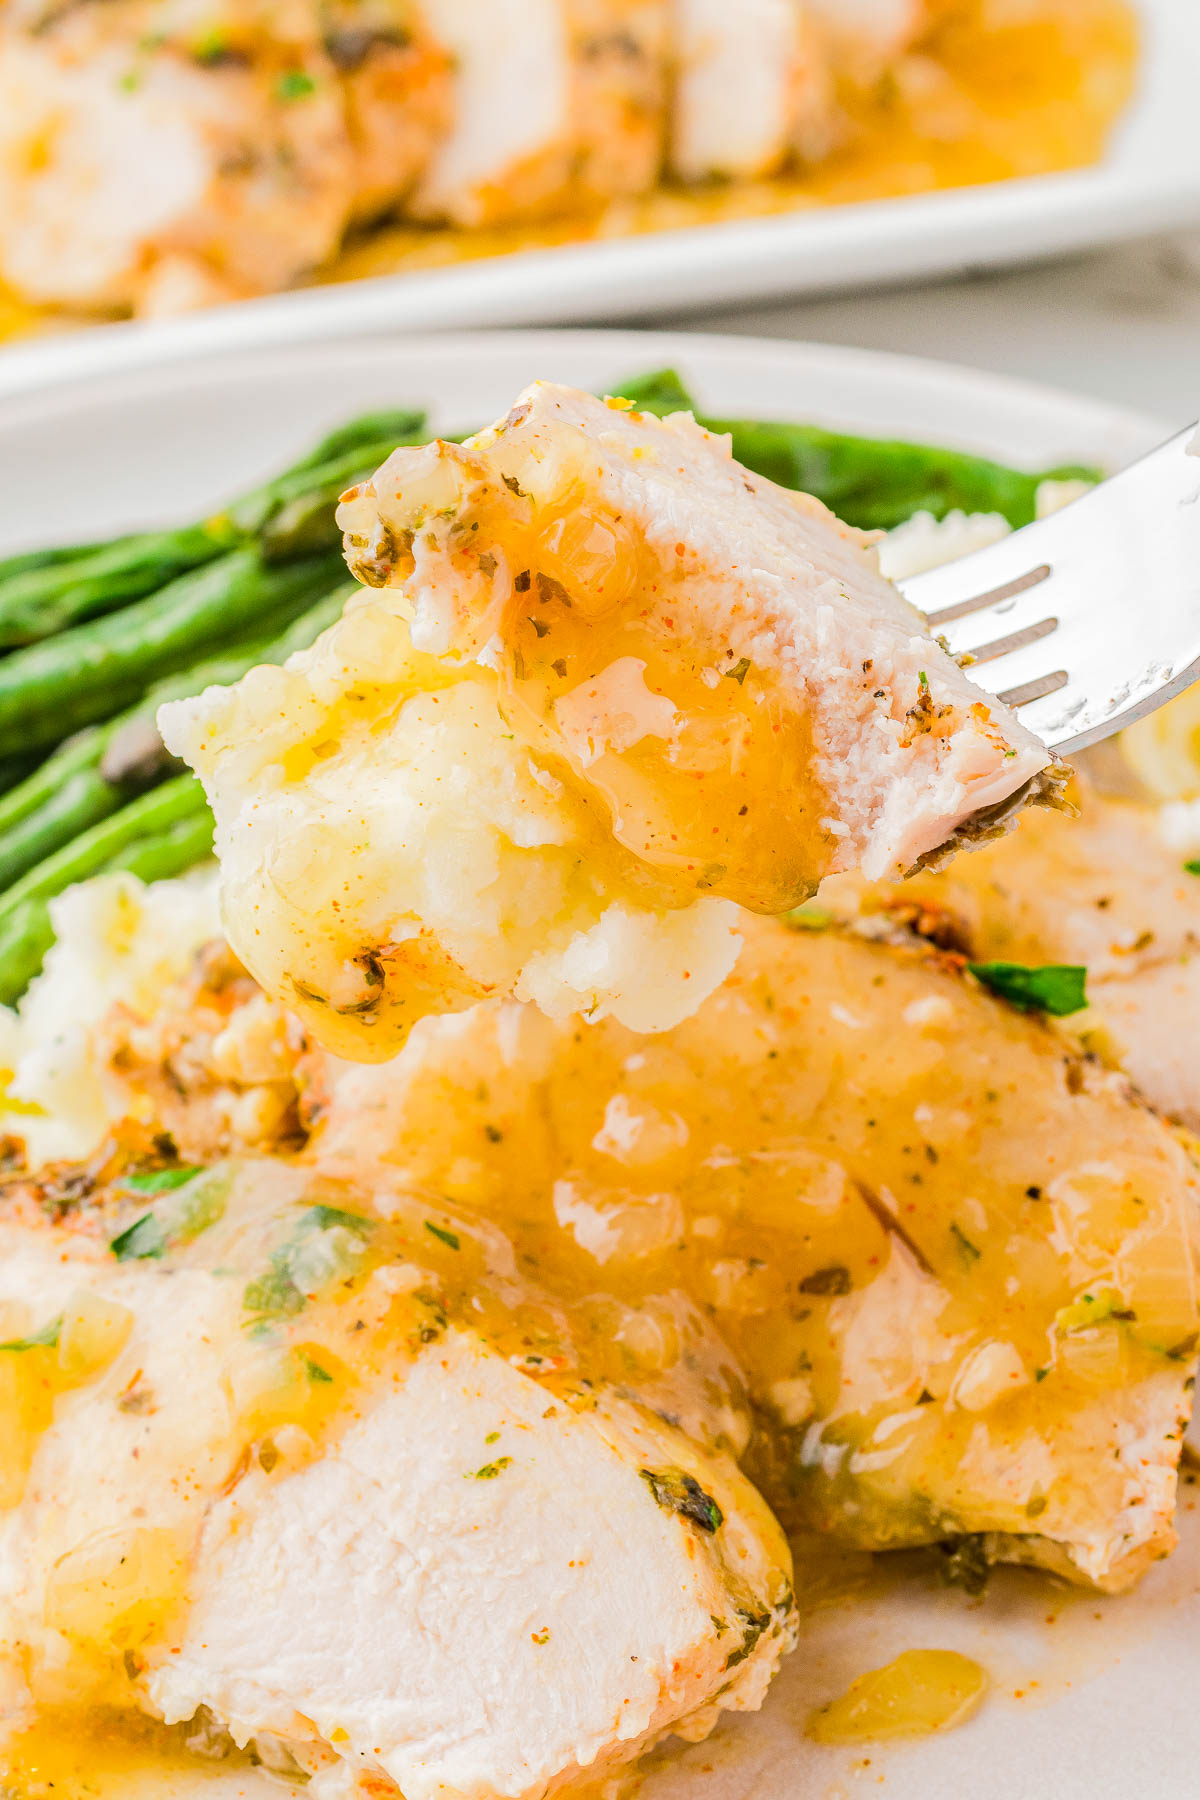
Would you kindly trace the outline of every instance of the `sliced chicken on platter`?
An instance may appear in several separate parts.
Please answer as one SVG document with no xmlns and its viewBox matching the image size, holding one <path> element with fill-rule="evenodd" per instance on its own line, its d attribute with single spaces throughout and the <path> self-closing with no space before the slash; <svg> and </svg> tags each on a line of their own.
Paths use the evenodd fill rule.
<svg viewBox="0 0 1200 1800">
<path fill-rule="evenodd" d="M 342 504 L 349 565 L 369 588 L 309 653 L 161 712 L 164 739 L 202 774 L 216 815 L 225 925 L 231 946 L 272 997 L 284 1000 L 329 1049 L 368 1061 L 393 1056 L 418 1018 L 512 992 L 554 1015 L 613 1015 L 640 1030 L 664 1029 L 690 1013 L 730 970 L 738 949 L 736 902 L 763 912 L 785 911 L 836 868 L 897 875 L 1001 824 L 1029 798 L 1055 799 L 1062 771 L 1009 711 L 974 688 L 878 570 L 864 540 L 815 501 L 750 474 L 686 414 L 664 421 L 551 384 L 534 384 L 504 421 L 470 441 L 399 452 Z"/>
<path fill-rule="evenodd" d="M 436 38 L 452 54 L 455 70 L 455 118 L 450 132 L 437 149 L 411 204 L 416 215 L 471 225 L 546 214 L 646 191 L 657 180 L 663 155 L 666 0 L 425 0 L 425 15 Z"/>
<path fill-rule="evenodd" d="M 422 32 L 415 10 L 402 0 L 373 0 L 358 9 L 325 7 L 310 0 L 116 0 L 99 7 L 80 1 L 14 0 L 0 23 L 0 274 L 15 290 L 40 303 L 162 311 L 284 287 L 333 254 L 351 217 L 374 213 L 402 196 L 425 161 L 447 115 L 449 75 L 445 57 Z M 350 9 L 359 16 L 352 31 L 344 20 Z"/>
<path fill-rule="evenodd" d="M 90 1166 L 10 1179 L 0 1205 L 0 1433 L 0 1662 L 6 1663 L 7 1728 L 27 1731 L 41 1709 L 141 1708 L 168 1724 L 196 1720 L 330 1793 L 539 1797 L 583 1769 L 603 1771 L 672 1729 L 702 1736 L 723 1707 L 756 1707 L 794 1631 L 787 1551 L 770 1514 L 727 1455 L 691 1438 L 597 1374 L 560 1306 L 516 1276 L 512 1249 L 496 1230 L 401 1194 L 386 1179 L 374 1190 L 332 1183 L 307 1167 L 261 1158 L 197 1169 L 159 1166 L 141 1145 L 141 1162 L 114 1148 Z"/>
<path fill-rule="evenodd" d="M 826 44 L 799 0 L 753 0 L 736 8 L 717 0 L 674 0 L 672 12 L 674 68 L 671 133 L 671 171 L 683 181 L 764 176 L 778 170 L 798 146 L 807 154 L 827 148 L 833 124 L 834 92 Z"/>
</svg>

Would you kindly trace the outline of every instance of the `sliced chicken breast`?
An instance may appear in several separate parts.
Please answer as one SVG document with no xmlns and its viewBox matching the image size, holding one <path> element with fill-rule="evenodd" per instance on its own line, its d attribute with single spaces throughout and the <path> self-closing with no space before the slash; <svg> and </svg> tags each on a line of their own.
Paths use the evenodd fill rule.
<svg viewBox="0 0 1200 1800">
<path fill-rule="evenodd" d="M 416 215 L 469 225 L 540 216 L 648 189 L 656 181 L 662 161 L 666 0 L 425 0 L 425 13 L 435 37 L 452 53 L 455 69 L 455 124 L 432 162 L 411 203 Z"/>
<path fill-rule="evenodd" d="M 535 383 L 504 422 L 468 442 L 398 452 L 342 505 L 349 566 L 371 589 L 309 653 L 162 711 L 163 738 L 203 776 L 216 813 L 226 934 L 268 994 L 293 1007 L 327 1048 L 370 1061 L 393 1055 L 418 1017 L 513 992 L 559 1017 L 578 1011 L 657 1031 L 688 1015 L 728 972 L 738 949 L 732 901 L 769 913 L 795 905 L 833 868 L 899 874 L 970 836 L 992 833 L 1027 797 L 1052 797 L 1062 773 L 1015 717 L 973 687 L 878 570 L 864 540 L 814 500 L 751 475 L 686 414 L 664 422 L 565 388 Z"/>
<path fill-rule="evenodd" d="M 915 890 L 950 910 L 961 923 L 962 937 L 976 959 L 1084 965 L 1090 1009 L 1070 1021 L 1094 1048 L 1123 1067 L 1151 1103 L 1193 1130 L 1200 1129 L 1200 1076 L 1191 1026 L 1200 996 L 1200 879 L 1185 866 L 1200 847 L 1200 833 L 1187 817 L 1188 808 L 1164 809 L 1135 800 L 1107 797 L 1089 786 L 1082 788 L 1080 818 L 1028 819 L 1011 841 L 996 844 L 944 874 L 920 877 Z"/>
<path fill-rule="evenodd" d="M 800 0 L 751 0 L 737 9 L 717 0 L 674 0 L 672 15 L 674 66 L 671 132 L 671 169 L 682 181 L 697 182 L 714 178 L 754 178 L 775 172 L 800 143 L 812 149 L 828 137 L 833 121 L 834 94 L 826 45 Z"/>
<path fill-rule="evenodd" d="M 330 1793 L 539 1797 L 578 1772 L 618 1764 L 673 1727 L 701 1735 L 724 1707 L 756 1706 L 794 1631 L 786 1548 L 767 1510 L 731 1463 L 586 1373 L 586 1359 L 556 1303 L 515 1279 L 512 1251 L 495 1232 L 383 1189 L 377 1196 L 265 1158 L 206 1171 L 131 1169 L 110 1151 L 107 1163 L 8 1184 L 0 1227 L 0 1427 L 5 1447 L 0 1517 L 0 1657 L 26 1702 L 8 1706 L 9 1725 L 27 1728 L 45 1706 L 137 1708 L 256 1747 L 270 1766 L 334 1783 Z"/>
<path fill-rule="evenodd" d="M 367 1068 L 312 1052 L 293 1063 L 293 1102 L 310 1137 L 306 1157 L 338 1182 L 387 1165 L 399 1189 L 438 1193 L 511 1231 L 556 1291 L 586 1312 L 598 1288 L 608 1296 L 595 1320 L 606 1378 L 619 1383 L 646 1357 L 672 1392 L 660 1402 L 694 1437 L 745 1448 L 738 1396 L 744 1382 L 761 1422 L 749 1463 L 774 1505 L 796 1523 L 857 1547 L 882 1548 L 967 1538 L 979 1556 L 1038 1561 L 1076 1580 L 1120 1589 L 1171 1545 L 1176 1466 L 1197 1347 L 1193 1275 L 1196 1175 L 1175 1136 L 1064 1034 L 1004 1005 L 963 975 L 946 909 L 907 896 L 841 930 L 812 908 L 796 930 L 747 919 L 748 946 L 737 971 L 686 1025 L 647 1041 L 614 1024 L 563 1028 L 512 1002 L 424 1023 L 394 1062 Z M 207 1028 L 186 1053 L 182 1017 L 228 1005 L 224 981 L 213 996 L 162 1009 L 169 1069 L 181 1069 L 172 1129 L 208 1131 Z M 140 1113 L 163 1084 L 146 1025 L 144 1063 L 122 1068 L 128 1109 Z M 725 1371 L 692 1321 L 707 1317 L 737 1356 Z M 716 1411 L 695 1411 L 698 1369 L 725 1394 Z M 235 1041 L 257 1006 L 243 993 L 222 1034 Z"/>
<path fill-rule="evenodd" d="M 639 1040 L 611 1022 L 587 1033 L 530 1031 L 491 1009 L 425 1027 L 393 1065 L 368 1069 L 327 1063 L 310 1086 L 317 1129 L 308 1153 L 333 1172 L 352 1171 L 357 1153 L 389 1158 L 405 1181 L 464 1196 L 501 1218 L 518 1168 L 528 1218 L 543 1221 L 539 1267 L 599 1280 L 633 1305 L 679 1283 L 704 1307 L 735 1352 L 764 1425 L 747 1465 L 785 1519 L 853 1546 L 880 1549 L 969 1537 L 986 1557 L 1039 1562 L 1074 1580 L 1118 1590 L 1171 1547 L 1176 1471 L 1197 1349 L 1194 1274 L 1196 1174 L 1174 1135 L 1132 1098 L 1121 1078 L 1081 1059 L 1069 1039 L 994 999 L 962 973 L 962 962 L 876 914 L 856 931 L 750 922 L 737 970 L 693 1018 L 661 1038 Z"/>
<path fill-rule="evenodd" d="M 404 195 L 447 118 L 450 73 L 443 53 L 423 34 L 413 9 L 397 0 L 369 0 L 350 31 L 344 7 L 327 18 L 317 0 L 289 4 L 170 6 L 151 0 L 115 0 L 103 7 L 32 0 L 0 23 L 0 275 L 15 291 L 41 304 L 155 312 L 282 288 L 333 254 L 351 217 L 375 212 Z"/>
<path fill-rule="evenodd" d="M 862 86 L 876 80 L 886 67 L 912 45 L 929 22 L 930 0 L 803 0 L 808 13 L 824 33 L 839 73 Z"/>
</svg>

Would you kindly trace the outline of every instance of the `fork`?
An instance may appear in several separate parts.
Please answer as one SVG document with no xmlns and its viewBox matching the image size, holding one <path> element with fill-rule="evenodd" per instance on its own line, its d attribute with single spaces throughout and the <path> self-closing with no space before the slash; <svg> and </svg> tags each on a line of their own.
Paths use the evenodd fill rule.
<svg viewBox="0 0 1200 1800">
<path fill-rule="evenodd" d="M 898 585 L 957 656 L 971 655 L 970 679 L 1019 711 L 1021 720 L 1061 757 L 1079 751 L 1153 711 L 1200 677 L 1200 436 L 1191 428 L 1048 518 L 1021 529 L 991 546 Z"/>
</svg>

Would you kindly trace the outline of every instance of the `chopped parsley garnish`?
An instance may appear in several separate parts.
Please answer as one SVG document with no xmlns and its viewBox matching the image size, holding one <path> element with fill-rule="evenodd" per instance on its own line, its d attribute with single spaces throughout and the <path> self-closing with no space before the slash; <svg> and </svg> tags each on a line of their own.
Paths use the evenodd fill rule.
<svg viewBox="0 0 1200 1800">
<path fill-rule="evenodd" d="M 1200 876 L 1200 860 L 1194 859 L 1190 859 L 1183 864 L 1185 872 L 1196 876 Z"/>
<path fill-rule="evenodd" d="M 291 1235 L 270 1254 L 268 1270 L 245 1287 L 242 1304 L 256 1326 L 298 1314 L 310 1296 L 329 1283 L 350 1273 L 365 1251 L 365 1241 L 375 1228 L 373 1220 L 323 1203 L 308 1207 L 300 1216 Z"/>
<path fill-rule="evenodd" d="M 283 72 L 276 83 L 275 91 L 277 98 L 288 103 L 311 96 L 316 90 L 316 82 L 308 73 L 300 69 L 291 69 Z"/>
<path fill-rule="evenodd" d="M 725 672 L 725 678 L 735 680 L 739 685 L 743 685 L 746 677 L 752 666 L 749 658 L 743 657 Z"/>
<path fill-rule="evenodd" d="M 691 1474 L 677 1468 L 659 1470 L 642 1469 L 638 1472 L 650 1488 L 657 1503 L 665 1510 L 673 1511 L 710 1534 L 715 1533 L 724 1522 L 724 1515 L 716 1500 L 706 1493 Z"/>
<path fill-rule="evenodd" d="M 324 1232 L 339 1226 L 367 1237 L 374 1229 L 374 1222 L 365 1216 L 322 1204 L 317 1204 L 307 1209 L 301 1216 L 299 1223 L 300 1229 L 316 1229 Z"/>
<path fill-rule="evenodd" d="M 135 1173 L 121 1178 L 120 1185 L 135 1192 L 150 1195 L 173 1190 L 184 1185 L 202 1171 L 199 1165 L 182 1165 L 175 1167 Z"/>
<path fill-rule="evenodd" d="M 156 1210 L 146 1212 L 110 1241 L 109 1248 L 118 1261 L 162 1258 L 171 1247 L 190 1242 L 223 1217 L 231 1177 L 220 1165 L 211 1170 L 186 1165 L 152 1171 L 144 1171 L 123 1178 L 122 1185 L 129 1190 L 161 1201 Z"/>
<path fill-rule="evenodd" d="M 972 1261 L 977 1260 L 982 1256 L 979 1248 L 963 1231 L 956 1221 L 951 1221 L 950 1229 L 964 1254 Z"/>
<path fill-rule="evenodd" d="M 438 1226 L 431 1221 L 424 1221 L 425 1229 L 451 1249 L 457 1252 L 461 1247 L 460 1238 L 453 1232 Z"/>
<path fill-rule="evenodd" d="M 479 1480 L 489 1480 L 497 1478 L 500 1474 L 512 1464 L 512 1457 L 504 1456 L 495 1461 L 484 1464 L 477 1470 L 469 1474 L 464 1478 Z"/>
<path fill-rule="evenodd" d="M 304 1356 L 303 1361 L 305 1373 L 309 1381 L 315 1384 L 331 1384 L 334 1378 L 324 1367 L 309 1356 Z"/>
<path fill-rule="evenodd" d="M 1087 1007 L 1086 987 L 1087 970 L 1084 966 L 1049 964 L 1038 967 L 1006 962 L 968 963 L 970 972 L 982 985 L 1020 1011 L 1041 1011 L 1057 1017 L 1066 1017 Z"/>
<path fill-rule="evenodd" d="M 792 909 L 782 916 L 782 922 L 789 929 L 795 930 L 819 932 L 827 930 L 836 923 L 836 915 L 826 908 L 810 903 L 806 903 Z"/>
<path fill-rule="evenodd" d="M 164 1257 L 167 1246 L 167 1239 L 162 1223 L 151 1213 L 147 1213 L 111 1241 L 109 1247 L 118 1261 L 158 1258 Z"/>
<path fill-rule="evenodd" d="M 63 1316 L 59 1315 L 46 1324 L 23 1338 L 8 1341 L 0 1344 L 0 1351 L 22 1352 L 37 1348 L 56 1348 L 59 1342 Z"/>
<path fill-rule="evenodd" d="M 852 1282 L 849 1270 L 842 1265 L 834 1265 L 816 1271 L 802 1279 L 798 1285 L 798 1291 L 805 1294 L 826 1297 L 843 1297 L 851 1292 Z"/>
</svg>

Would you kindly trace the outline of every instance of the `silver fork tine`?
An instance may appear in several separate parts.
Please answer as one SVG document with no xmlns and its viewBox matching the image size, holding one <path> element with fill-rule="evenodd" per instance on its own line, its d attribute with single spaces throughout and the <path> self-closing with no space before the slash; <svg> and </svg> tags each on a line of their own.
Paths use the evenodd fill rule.
<svg viewBox="0 0 1200 1800">
<path fill-rule="evenodd" d="M 1200 460 L 1188 453 L 1198 434 L 1192 428 L 1060 512 L 962 560 L 900 584 L 956 654 L 974 654 L 977 685 L 1021 708 L 1022 721 L 1062 755 L 1081 749 L 1153 710 L 1200 676 Z"/>
</svg>

